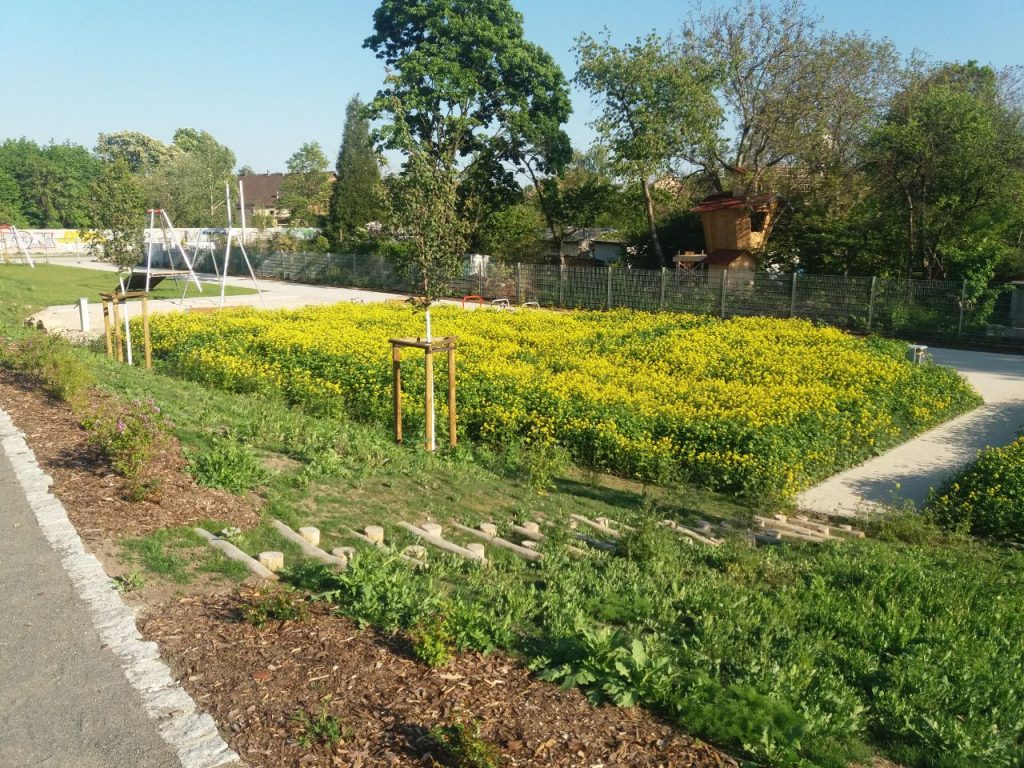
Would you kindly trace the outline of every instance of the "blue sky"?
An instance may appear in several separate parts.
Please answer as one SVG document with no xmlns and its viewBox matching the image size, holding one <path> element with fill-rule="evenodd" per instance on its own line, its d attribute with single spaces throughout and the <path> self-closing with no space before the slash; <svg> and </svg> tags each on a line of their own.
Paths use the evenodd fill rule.
<svg viewBox="0 0 1024 768">
<path fill-rule="evenodd" d="M 23 136 L 42 142 L 69 140 L 92 147 L 99 132 L 133 129 L 169 142 L 176 127 L 204 128 L 235 151 L 239 165 L 249 164 L 258 172 L 283 169 L 286 159 L 305 141 L 318 140 L 333 161 L 340 140 L 345 104 L 353 93 L 371 97 L 382 81 L 383 67 L 361 44 L 369 32 L 377 0 L 181 0 L 165 3 L 136 0 L 0 0 L 3 33 L 0 45 L 0 70 L 3 80 L 0 138 Z M 808 0 L 808 6 L 824 19 L 824 26 L 843 32 L 853 30 L 891 39 L 904 56 L 917 48 L 938 60 L 978 60 L 998 67 L 1024 63 L 1019 47 L 1024 23 L 1024 0 Z M 665 34 L 677 30 L 695 4 L 681 0 L 512 0 L 525 17 L 527 37 L 550 51 L 570 78 L 575 70 L 572 41 L 581 31 L 597 35 L 606 25 L 618 43 L 655 29 Z M 574 93 L 575 113 L 567 129 L 578 147 L 588 145 L 592 135 L 586 125 L 596 112 L 584 95 Z"/>
</svg>

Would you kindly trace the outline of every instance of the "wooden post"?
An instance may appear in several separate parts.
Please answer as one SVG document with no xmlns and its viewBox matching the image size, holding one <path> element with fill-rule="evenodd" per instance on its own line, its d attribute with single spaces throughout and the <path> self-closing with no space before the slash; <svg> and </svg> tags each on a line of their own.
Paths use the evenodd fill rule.
<svg viewBox="0 0 1024 768">
<path fill-rule="evenodd" d="M 116 357 L 119 362 L 124 362 L 123 338 L 121 328 L 121 323 L 119 306 L 122 300 L 115 295 L 112 301 L 113 309 L 113 321 L 114 325 L 115 339 L 117 346 L 117 352 Z"/>
<path fill-rule="evenodd" d="M 105 333 L 106 347 L 107 357 L 113 357 L 113 348 L 111 335 L 110 318 L 110 310 L 109 303 L 105 297 L 102 301 L 103 318 Z"/>
<path fill-rule="evenodd" d="M 457 414 L 456 391 L 456 372 L 455 349 L 454 341 L 449 343 L 447 350 L 448 364 L 448 394 L 450 447 L 455 447 L 457 444 Z"/>
<path fill-rule="evenodd" d="M 434 397 L 433 364 L 432 350 L 428 347 L 425 351 L 425 399 L 424 403 L 425 407 L 426 424 L 425 431 L 425 442 L 427 450 L 433 452 L 435 448 L 433 437 L 434 433 Z"/>
<path fill-rule="evenodd" d="M 401 387 L 401 348 L 396 345 L 392 345 L 393 371 L 394 407 L 395 431 L 395 436 L 396 442 L 401 443 L 403 439 L 402 430 Z"/>
<path fill-rule="evenodd" d="M 147 370 L 152 369 L 152 363 L 151 342 L 148 311 L 148 295 L 144 294 L 142 297 L 142 318 L 144 342 L 145 366 Z"/>
</svg>

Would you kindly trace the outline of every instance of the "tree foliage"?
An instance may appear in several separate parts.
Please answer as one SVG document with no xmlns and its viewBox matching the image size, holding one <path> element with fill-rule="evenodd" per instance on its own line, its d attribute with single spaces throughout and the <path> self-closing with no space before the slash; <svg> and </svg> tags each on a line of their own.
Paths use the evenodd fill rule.
<svg viewBox="0 0 1024 768">
<path fill-rule="evenodd" d="M 139 261 L 142 246 L 144 197 L 143 190 L 126 160 L 120 158 L 105 165 L 101 177 L 94 184 L 92 190 L 93 218 L 98 229 L 89 240 L 89 250 L 99 259 L 110 262 L 118 266 L 119 271 L 128 270 Z"/>
<path fill-rule="evenodd" d="M 183 127 L 175 132 L 169 158 L 145 173 L 144 185 L 149 203 L 167 210 L 176 226 L 213 226 L 226 223 L 225 184 L 233 184 L 236 158 L 233 152 L 205 131 Z"/>
<path fill-rule="evenodd" d="M 614 169 L 619 175 L 641 185 L 651 241 L 658 263 L 665 263 L 658 234 L 650 185 L 654 177 L 667 171 L 678 158 L 693 155 L 713 142 L 717 125 L 721 119 L 721 109 L 713 93 L 717 80 L 716 70 L 701 57 L 687 52 L 653 33 L 621 48 L 611 44 L 606 33 L 604 40 L 598 41 L 585 34 L 577 39 L 576 50 L 579 66 L 575 80 L 602 104 L 602 113 L 592 124 L 601 141 L 609 146 Z"/>
<path fill-rule="evenodd" d="M 327 170 L 328 160 L 318 142 L 306 142 L 287 160 L 287 173 L 280 187 L 279 204 L 290 211 L 290 224 L 298 226 L 315 226 L 326 212 L 331 189 L 330 176 Z"/>
<path fill-rule="evenodd" d="M 91 225 L 89 200 L 91 187 L 102 171 L 102 163 L 84 147 L 70 143 L 41 145 L 23 138 L 18 140 L 9 139 L 0 144 L 0 207 L 6 210 L 11 223 L 40 228 L 79 228 Z"/>
<path fill-rule="evenodd" d="M 168 145 L 139 131 L 120 131 L 111 133 L 100 133 L 98 137 L 95 152 L 98 157 L 106 162 L 125 161 L 132 172 L 139 174 L 145 173 L 174 158 L 179 153 L 179 148 L 173 145 Z"/>
<path fill-rule="evenodd" d="M 324 229 L 330 242 L 336 246 L 344 239 L 353 235 L 369 223 L 377 220 L 382 216 L 380 167 L 370 136 L 369 122 L 365 114 L 365 105 L 355 95 L 347 105 L 343 135 L 336 163 L 336 180 L 332 190 Z"/>
<path fill-rule="evenodd" d="M 430 300 L 461 263 L 468 232 L 460 210 L 467 201 L 476 207 L 478 220 L 483 209 L 472 191 L 460 195 L 462 161 L 506 184 L 510 170 L 504 164 L 520 165 L 548 148 L 569 113 L 568 89 L 563 73 L 548 53 L 523 38 L 523 19 L 508 0 L 384 0 L 374 14 L 374 33 L 364 42 L 391 70 L 384 87 L 369 105 L 369 115 L 384 122 L 374 135 L 380 147 L 400 151 L 406 158 L 401 177 L 391 181 L 390 220 L 395 231 L 409 240 L 410 261 L 422 274 L 424 294 Z M 555 163 L 537 161 L 536 168 L 547 170 Z"/>
</svg>

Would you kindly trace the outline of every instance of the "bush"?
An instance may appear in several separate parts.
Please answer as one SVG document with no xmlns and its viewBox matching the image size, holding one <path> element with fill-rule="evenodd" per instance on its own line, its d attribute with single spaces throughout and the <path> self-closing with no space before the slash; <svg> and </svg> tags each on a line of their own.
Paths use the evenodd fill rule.
<svg viewBox="0 0 1024 768">
<path fill-rule="evenodd" d="M 995 541 L 1024 545 L 1024 436 L 1007 446 L 987 449 L 981 452 L 976 461 L 951 479 L 937 492 L 933 494 L 927 505 L 928 516 L 944 528 Z"/>
<path fill-rule="evenodd" d="M 83 425 L 90 433 L 89 442 L 100 448 L 116 473 L 122 476 L 126 482 L 129 499 L 140 500 L 156 490 L 159 482 L 155 476 L 153 463 L 167 439 L 171 425 L 163 416 L 159 407 L 151 400 L 143 401 L 135 400 L 130 402 L 107 405 L 83 421 Z"/>
<path fill-rule="evenodd" d="M 82 405 L 87 391 L 95 385 L 95 378 L 87 366 L 77 355 L 69 342 L 59 337 L 33 333 L 23 341 L 11 345 L 0 354 L 0 360 L 10 367 L 24 373 L 39 383 L 47 394 L 76 406 Z"/>
<path fill-rule="evenodd" d="M 246 444 L 233 440 L 219 440 L 210 450 L 191 456 L 189 463 L 189 471 L 198 483 L 207 487 L 224 489 L 236 494 L 241 494 L 254 488 L 264 482 L 268 478 L 268 473 L 251 447 Z"/>
</svg>

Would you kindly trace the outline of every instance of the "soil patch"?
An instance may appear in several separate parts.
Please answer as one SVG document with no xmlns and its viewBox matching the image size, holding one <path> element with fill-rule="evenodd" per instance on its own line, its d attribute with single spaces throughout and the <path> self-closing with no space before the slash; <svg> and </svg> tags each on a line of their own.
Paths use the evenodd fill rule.
<svg viewBox="0 0 1024 768">
<path fill-rule="evenodd" d="M 506 766 L 675 767 L 737 766 L 735 761 L 710 746 L 688 738 L 640 708 L 593 707 L 577 690 L 566 691 L 535 679 L 515 661 L 502 654 L 461 656 L 445 669 L 432 669 L 413 660 L 404 638 L 362 629 L 316 605 L 308 621 L 275 623 L 259 629 L 238 619 L 244 595 L 185 598 L 142 621 L 142 634 L 160 643 L 162 654 L 195 700 L 215 717 L 232 748 L 253 768 L 293 766 L 432 766 L 441 756 L 428 733 L 433 726 L 479 720 L 481 736 L 501 749 Z M 343 744 L 301 746 L 302 727 L 295 717 L 300 710 L 315 716 L 325 712 L 338 719 L 344 731 Z"/>
<path fill-rule="evenodd" d="M 0 368 L 0 404 L 23 431 L 40 465 L 55 480 L 51 489 L 63 504 L 83 540 L 97 541 L 124 536 L 142 536 L 159 529 L 195 524 L 210 518 L 243 528 L 255 526 L 259 521 L 257 497 L 238 498 L 226 492 L 200 486 L 184 471 L 185 462 L 178 444 L 173 438 L 154 463 L 160 484 L 156 497 L 140 502 L 131 502 L 124 498 L 123 484 L 99 451 L 89 444 L 87 434 L 68 405 L 48 397 L 22 376 Z"/>
</svg>

